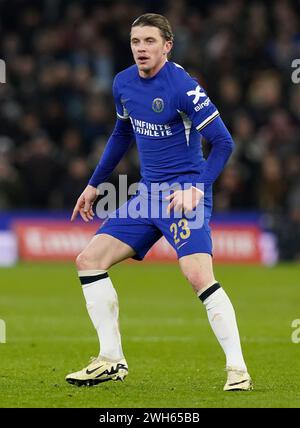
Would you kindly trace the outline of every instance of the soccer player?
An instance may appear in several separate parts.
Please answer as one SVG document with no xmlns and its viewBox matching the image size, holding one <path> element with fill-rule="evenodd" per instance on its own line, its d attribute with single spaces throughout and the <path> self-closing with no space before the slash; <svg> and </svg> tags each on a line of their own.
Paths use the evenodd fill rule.
<svg viewBox="0 0 300 428">
<path fill-rule="evenodd" d="M 169 22 L 164 16 L 156 14 L 144 14 L 133 22 L 131 30 L 131 47 L 135 64 L 116 75 L 113 85 L 113 92 L 117 113 L 116 125 L 103 154 L 86 188 L 77 200 L 71 220 L 79 214 L 87 222 L 94 218 L 93 204 L 98 195 L 97 186 L 107 179 L 129 147 L 135 135 L 141 166 L 142 183 L 149 189 L 152 183 L 191 183 L 190 187 L 175 187 L 167 198 L 160 198 L 159 202 L 169 216 L 161 215 L 157 218 L 111 217 L 105 221 L 91 241 L 78 257 L 76 262 L 88 312 L 99 337 L 100 353 L 88 366 L 77 372 L 67 375 L 66 380 L 75 385 L 94 385 L 107 380 L 123 380 L 128 373 L 128 366 L 123 353 L 118 320 L 118 298 L 107 270 L 113 265 L 128 258 L 142 260 L 147 252 L 163 234 L 177 253 L 181 270 L 206 308 L 210 325 L 226 356 L 227 380 L 223 390 L 251 390 L 251 380 L 243 357 L 234 309 L 226 293 L 214 276 L 212 262 L 212 246 L 209 223 L 212 207 L 212 185 L 223 169 L 233 149 L 233 141 L 216 108 L 199 84 L 180 66 L 168 60 L 174 38 Z M 194 210 L 203 203 L 204 217 L 202 226 L 192 228 L 186 213 Z M 201 135 L 211 144 L 211 150 L 207 159 L 202 158 Z M 203 183 L 204 191 L 199 187 L 196 183 Z"/>
</svg>

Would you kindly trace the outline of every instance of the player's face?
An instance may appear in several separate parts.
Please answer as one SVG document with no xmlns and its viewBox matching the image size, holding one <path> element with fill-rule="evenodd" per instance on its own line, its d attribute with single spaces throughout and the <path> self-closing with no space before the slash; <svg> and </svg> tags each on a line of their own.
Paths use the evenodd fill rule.
<svg viewBox="0 0 300 428">
<path fill-rule="evenodd" d="M 140 75 L 143 77 L 151 77 L 157 73 L 162 66 L 163 66 L 172 47 L 172 41 L 165 41 L 160 32 L 159 28 L 150 26 L 137 26 L 132 28 L 131 33 L 131 47 L 134 59 L 138 67 Z"/>
</svg>

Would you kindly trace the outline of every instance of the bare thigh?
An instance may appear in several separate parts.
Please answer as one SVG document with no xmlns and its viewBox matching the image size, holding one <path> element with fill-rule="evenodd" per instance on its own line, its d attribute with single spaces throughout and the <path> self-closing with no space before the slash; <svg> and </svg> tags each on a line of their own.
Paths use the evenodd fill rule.
<svg viewBox="0 0 300 428">
<path fill-rule="evenodd" d="M 116 238 L 106 234 L 98 234 L 100 235 L 95 235 L 86 247 L 79 255 L 76 260 L 77 270 L 87 270 L 92 269 L 106 270 L 110 268 L 111 266 L 135 255 L 135 251 L 130 246 Z"/>
</svg>

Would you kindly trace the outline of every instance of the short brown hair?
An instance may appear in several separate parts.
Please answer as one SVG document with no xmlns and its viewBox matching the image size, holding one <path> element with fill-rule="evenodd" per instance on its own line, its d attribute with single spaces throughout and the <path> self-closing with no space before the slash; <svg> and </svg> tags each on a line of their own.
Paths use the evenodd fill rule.
<svg viewBox="0 0 300 428">
<path fill-rule="evenodd" d="M 144 14 L 139 17 L 133 22 L 132 27 L 139 26 L 148 26 L 157 27 L 160 31 L 162 36 L 165 40 L 166 41 L 174 41 L 174 35 L 170 24 L 167 18 L 162 15 L 153 13 L 146 13 L 148 14 Z"/>
</svg>

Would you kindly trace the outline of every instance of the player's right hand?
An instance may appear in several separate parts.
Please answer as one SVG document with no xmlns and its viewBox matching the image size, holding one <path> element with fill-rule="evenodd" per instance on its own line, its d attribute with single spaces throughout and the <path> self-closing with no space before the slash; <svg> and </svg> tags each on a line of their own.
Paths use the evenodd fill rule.
<svg viewBox="0 0 300 428">
<path fill-rule="evenodd" d="M 94 202 L 98 196 L 96 188 L 90 185 L 88 185 L 82 193 L 78 199 L 73 211 L 71 218 L 72 222 L 77 216 L 79 212 L 82 218 L 85 222 L 90 222 L 88 221 L 93 220 L 94 214 L 92 207 Z"/>
</svg>

